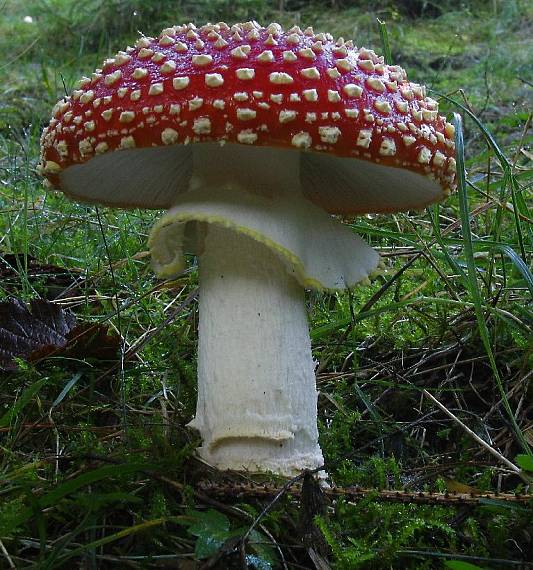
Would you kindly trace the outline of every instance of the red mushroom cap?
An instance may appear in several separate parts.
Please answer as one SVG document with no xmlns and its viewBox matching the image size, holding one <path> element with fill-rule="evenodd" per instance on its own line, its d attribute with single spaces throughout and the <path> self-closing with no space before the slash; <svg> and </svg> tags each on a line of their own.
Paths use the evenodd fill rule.
<svg viewBox="0 0 533 570">
<path fill-rule="evenodd" d="M 352 42 L 334 41 L 331 35 L 293 27 L 285 32 L 278 23 L 263 27 L 252 21 L 238 25 L 208 24 L 198 28 L 191 24 L 164 29 L 158 38 L 142 37 L 135 45 L 107 60 L 92 76 L 82 78 L 73 94 L 56 103 L 50 123 L 43 133 L 41 173 L 56 187 L 82 200 L 131 207 L 170 207 L 177 192 L 186 190 L 188 143 L 218 142 L 289 148 L 302 151 L 302 187 L 308 198 L 330 212 L 343 214 L 403 210 L 422 207 L 446 196 L 455 185 L 454 134 L 452 125 L 439 115 L 437 102 L 426 96 L 425 87 L 409 82 L 402 67 L 387 65 L 371 50 L 353 47 Z M 151 189 L 146 182 L 159 177 L 176 181 Z M 376 187 L 395 186 L 381 198 L 376 196 Z M 119 186 L 132 188 L 129 194 L 116 190 Z M 140 177 L 143 186 L 134 187 Z M 105 188 L 99 194 L 94 186 Z"/>
</svg>

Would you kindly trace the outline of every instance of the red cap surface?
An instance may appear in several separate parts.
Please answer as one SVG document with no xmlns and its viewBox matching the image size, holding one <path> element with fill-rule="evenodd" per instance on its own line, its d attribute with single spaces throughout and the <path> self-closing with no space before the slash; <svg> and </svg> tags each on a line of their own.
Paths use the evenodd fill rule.
<svg viewBox="0 0 533 570">
<path fill-rule="evenodd" d="M 412 184 L 413 177 L 404 177 L 399 171 L 414 173 L 432 188 L 428 196 L 390 204 L 380 202 L 365 206 L 354 194 L 353 205 L 345 191 L 337 205 L 330 191 L 327 204 L 315 189 L 309 198 L 330 211 L 345 214 L 368 211 L 387 211 L 420 207 L 443 198 L 455 187 L 454 127 L 438 114 L 437 102 L 426 96 L 425 87 L 409 82 L 402 67 L 386 65 L 373 51 L 354 47 L 351 41 L 333 40 L 331 35 L 295 28 L 285 31 L 276 23 L 264 28 L 253 22 L 231 26 L 221 23 L 196 27 L 192 24 L 167 28 L 156 38 L 142 37 L 136 44 L 106 61 L 91 77 L 82 78 L 71 95 L 58 102 L 53 111 L 53 117 L 42 137 L 42 160 L 40 170 L 53 186 L 84 200 L 124 206 L 167 207 L 171 202 L 170 193 L 140 197 L 139 190 L 126 198 L 123 191 L 116 199 L 111 189 L 103 196 L 94 196 L 83 190 L 79 192 L 62 175 L 76 165 L 94 163 L 115 173 L 120 169 L 121 159 L 114 165 L 103 156 L 126 154 L 134 149 L 216 141 L 246 145 L 278 147 L 304 151 L 306 156 L 325 156 L 350 158 L 354 165 L 366 162 L 389 167 L 388 172 L 397 173 L 398 186 Z M 127 174 L 121 173 L 118 178 L 127 185 Z"/>
</svg>

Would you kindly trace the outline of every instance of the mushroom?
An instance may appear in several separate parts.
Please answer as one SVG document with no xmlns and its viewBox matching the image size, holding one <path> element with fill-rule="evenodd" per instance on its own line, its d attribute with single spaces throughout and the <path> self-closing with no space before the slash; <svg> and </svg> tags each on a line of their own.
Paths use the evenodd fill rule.
<svg viewBox="0 0 533 570">
<path fill-rule="evenodd" d="M 251 22 L 240 24 L 177 25 L 163 30 L 158 37 L 141 37 L 135 45 L 108 59 L 90 76 L 82 78 L 71 95 L 58 102 L 42 138 L 41 171 L 50 185 L 79 201 L 122 207 L 168 209 L 155 225 L 149 240 L 154 268 L 160 277 L 173 277 L 184 269 L 184 251 L 199 257 L 200 304 L 197 413 L 191 424 L 201 432 L 200 456 L 220 469 L 240 469 L 288 474 L 323 465 L 317 430 L 317 394 L 304 294 L 306 288 L 334 291 L 365 283 L 379 265 L 379 255 L 331 213 L 346 217 L 358 214 L 419 209 L 446 197 L 455 184 L 453 126 L 438 114 L 437 102 L 426 96 L 425 87 L 409 82 L 402 67 L 387 65 L 372 50 L 354 47 L 352 43 L 296 26 L 285 32 L 276 22 L 265 27 Z"/>
</svg>

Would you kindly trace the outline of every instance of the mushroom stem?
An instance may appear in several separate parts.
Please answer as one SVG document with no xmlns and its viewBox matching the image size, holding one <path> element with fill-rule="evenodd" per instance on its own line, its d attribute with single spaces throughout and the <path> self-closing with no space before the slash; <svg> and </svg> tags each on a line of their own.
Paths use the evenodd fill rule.
<svg viewBox="0 0 533 570">
<path fill-rule="evenodd" d="M 216 224 L 209 224 L 204 251 L 200 258 L 200 304 L 197 414 L 191 425 L 200 431 L 203 443 L 198 451 L 201 457 L 218 468 L 257 471 L 269 471 L 289 476 L 305 468 L 313 469 L 324 463 L 318 442 L 317 419 L 317 393 L 303 288 L 289 273 L 278 256 L 262 243 Z"/>
</svg>

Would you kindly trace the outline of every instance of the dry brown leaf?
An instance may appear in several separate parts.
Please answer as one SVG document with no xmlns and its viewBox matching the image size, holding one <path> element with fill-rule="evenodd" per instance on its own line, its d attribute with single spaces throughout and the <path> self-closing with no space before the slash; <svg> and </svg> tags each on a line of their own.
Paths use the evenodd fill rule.
<svg viewBox="0 0 533 570">
<path fill-rule="evenodd" d="M 12 298 L 0 303 L 0 368 L 7 370 L 17 370 L 16 357 L 32 362 L 36 362 L 51 356 L 67 356 L 75 358 L 92 358 L 107 360 L 116 358 L 120 342 L 120 337 L 109 335 L 106 326 L 83 323 L 77 324 L 74 314 L 45 299 L 31 300 L 30 308 L 19 299 Z"/>
<path fill-rule="evenodd" d="M 32 283 L 39 283 L 44 290 L 43 294 L 47 299 L 52 300 L 68 297 L 78 296 L 83 294 L 81 287 L 85 281 L 85 277 L 80 269 L 69 269 L 50 264 L 42 263 L 30 255 L 26 256 L 20 253 L 3 253 L 0 257 L 0 280 L 4 289 L 14 294 L 20 289 L 21 281 L 21 272 L 24 272 L 25 278 Z"/>
</svg>

